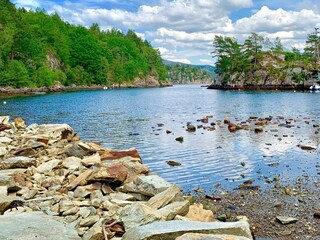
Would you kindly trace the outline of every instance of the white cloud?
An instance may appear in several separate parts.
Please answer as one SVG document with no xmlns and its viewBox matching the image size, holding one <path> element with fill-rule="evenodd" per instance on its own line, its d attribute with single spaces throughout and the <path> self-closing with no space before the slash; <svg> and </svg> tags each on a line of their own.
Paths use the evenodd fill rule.
<svg viewBox="0 0 320 240">
<path fill-rule="evenodd" d="M 206 64 L 206 65 L 210 65 L 214 66 L 214 61 L 213 60 L 205 59 L 200 59 L 200 62 Z"/>
<path fill-rule="evenodd" d="M 15 2 L 18 6 L 23 7 L 35 8 L 40 7 L 40 5 L 38 1 L 36 0 L 16 0 Z"/>
<path fill-rule="evenodd" d="M 191 61 L 185 58 L 169 58 L 165 59 L 167 60 L 175 62 L 178 62 L 187 64 L 191 64 Z"/>
</svg>

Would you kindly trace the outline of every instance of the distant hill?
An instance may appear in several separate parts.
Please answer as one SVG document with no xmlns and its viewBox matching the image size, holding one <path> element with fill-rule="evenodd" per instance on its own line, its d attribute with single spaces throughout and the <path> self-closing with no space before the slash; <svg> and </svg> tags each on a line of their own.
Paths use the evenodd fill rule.
<svg viewBox="0 0 320 240">
<path fill-rule="evenodd" d="M 214 79 L 215 75 L 215 67 L 208 65 L 195 65 L 176 62 L 165 60 L 163 60 L 163 64 L 166 66 L 168 74 L 168 80 L 175 84 L 183 84 L 198 83 L 203 84 L 212 83 Z"/>
</svg>

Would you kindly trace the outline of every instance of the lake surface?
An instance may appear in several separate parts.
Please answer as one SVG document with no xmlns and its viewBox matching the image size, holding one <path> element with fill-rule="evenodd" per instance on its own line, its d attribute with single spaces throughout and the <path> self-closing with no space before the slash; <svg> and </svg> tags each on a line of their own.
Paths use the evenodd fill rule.
<svg viewBox="0 0 320 240">
<path fill-rule="evenodd" d="M 102 142 L 104 147 L 116 149 L 137 148 L 143 160 L 152 170 L 171 182 L 176 182 L 187 191 L 197 188 L 212 189 L 216 184 L 220 184 L 225 189 L 232 189 L 245 180 L 253 178 L 257 185 L 268 186 L 264 181 L 279 176 L 282 182 L 294 181 L 296 177 L 308 175 L 315 179 L 319 179 L 319 168 L 315 168 L 320 159 L 319 140 L 320 134 L 315 133 L 316 129 L 312 125 L 320 123 L 320 94 L 304 92 L 264 92 L 208 90 L 197 85 L 168 87 L 164 88 L 87 91 L 11 98 L 4 100 L 8 103 L 4 106 L 1 100 L 0 115 L 21 116 L 28 124 L 35 123 L 68 123 L 85 140 Z M 210 126 L 210 122 L 228 118 L 232 121 L 238 123 L 247 119 L 253 115 L 260 117 L 273 116 L 274 124 L 266 126 L 264 133 L 257 134 L 252 130 L 242 130 L 231 134 L 224 123 L 214 131 L 199 129 L 193 133 L 189 133 L 185 129 L 187 122 L 197 125 L 203 124 L 196 120 L 208 115 L 213 116 L 206 125 Z M 276 115 L 294 119 L 292 128 L 281 127 L 277 125 L 286 122 L 282 119 L 276 119 Z M 317 147 L 316 151 L 304 151 L 297 147 L 298 143 Z M 182 166 L 172 167 L 165 163 L 169 160 L 180 162 Z M 178 142 L 174 139 L 180 136 L 184 137 L 184 143 Z M 171 130 L 172 134 L 167 134 L 165 130 Z M 157 125 L 163 123 L 163 128 Z"/>
</svg>

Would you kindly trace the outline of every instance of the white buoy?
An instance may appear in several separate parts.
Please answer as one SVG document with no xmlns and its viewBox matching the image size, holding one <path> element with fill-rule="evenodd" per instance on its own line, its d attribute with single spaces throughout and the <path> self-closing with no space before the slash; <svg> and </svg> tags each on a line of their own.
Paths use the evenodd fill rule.
<svg viewBox="0 0 320 240">
<path fill-rule="evenodd" d="M 7 102 L 5 101 L 3 101 L 4 106 Z"/>
</svg>

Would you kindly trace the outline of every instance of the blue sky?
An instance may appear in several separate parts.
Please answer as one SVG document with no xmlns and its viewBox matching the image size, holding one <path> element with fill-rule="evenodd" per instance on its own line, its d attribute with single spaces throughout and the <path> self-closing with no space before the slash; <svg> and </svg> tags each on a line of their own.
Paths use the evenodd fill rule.
<svg viewBox="0 0 320 240">
<path fill-rule="evenodd" d="M 139 36 L 151 42 L 154 47 L 159 49 L 164 59 L 195 64 L 207 64 L 214 65 L 214 59 L 209 55 L 212 50 L 212 42 L 215 35 L 231 36 L 237 38 L 241 43 L 252 31 L 272 39 L 279 37 L 287 48 L 295 47 L 303 49 L 307 34 L 313 31 L 314 27 L 320 27 L 320 0 L 189 0 L 91 0 L 87 1 L 81 0 L 76 1 L 72 0 L 67 1 L 13 0 L 16 5 L 27 9 L 40 7 L 51 13 L 56 12 L 65 20 L 71 23 L 89 26 L 93 23 L 98 23 L 102 29 L 118 28 L 125 32 L 129 29 L 135 30 Z"/>
</svg>

